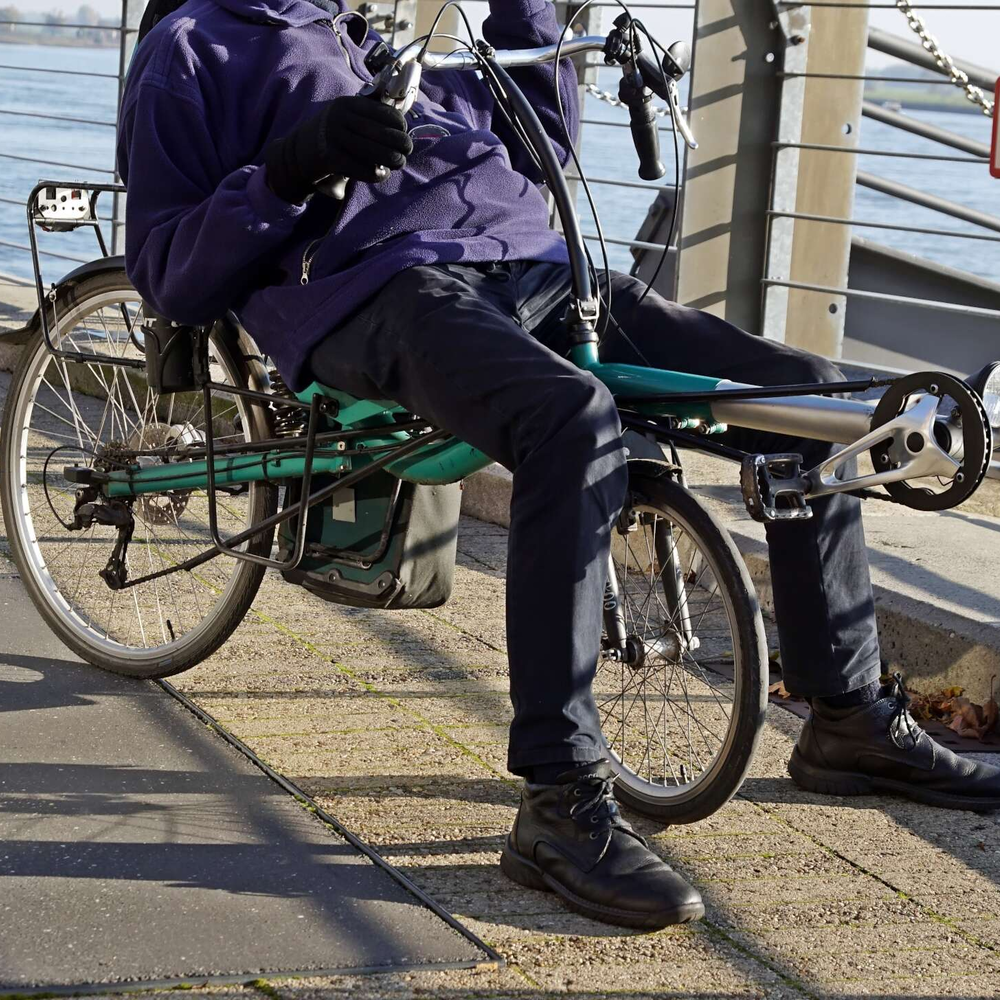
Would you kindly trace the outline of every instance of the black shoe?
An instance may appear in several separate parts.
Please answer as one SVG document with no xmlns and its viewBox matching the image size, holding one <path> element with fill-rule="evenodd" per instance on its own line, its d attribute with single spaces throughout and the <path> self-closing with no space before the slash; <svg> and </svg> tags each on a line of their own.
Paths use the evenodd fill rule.
<svg viewBox="0 0 1000 1000">
<path fill-rule="evenodd" d="M 614 772 L 609 762 L 604 760 L 567 771 L 553 785 L 525 784 L 517 816 L 501 857 L 501 868 L 513 881 L 530 888 L 557 892 L 571 909 L 602 922 L 651 929 L 698 919 L 704 915 L 704 905 L 698 892 L 646 847 L 646 842 L 621 818 L 613 794 Z"/>
<path fill-rule="evenodd" d="M 936 742 L 921 729 L 906 709 L 910 700 L 898 673 L 893 683 L 884 690 L 883 697 L 872 704 L 856 708 L 830 709 L 817 701 L 793 751 L 787 770 L 801 788 L 821 794 L 843 795 L 896 794 L 929 805 L 985 812 L 1000 807 L 1000 768 L 959 756 Z"/>
</svg>

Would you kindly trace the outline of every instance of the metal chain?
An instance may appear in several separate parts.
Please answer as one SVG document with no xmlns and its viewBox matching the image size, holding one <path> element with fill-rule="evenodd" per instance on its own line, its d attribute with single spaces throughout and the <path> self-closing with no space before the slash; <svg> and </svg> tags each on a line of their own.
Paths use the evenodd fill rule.
<svg viewBox="0 0 1000 1000">
<path fill-rule="evenodd" d="M 585 87 L 587 93 L 593 96 L 597 99 L 614 107 L 626 108 L 628 106 L 621 101 L 611 92 L 603 90 L 595 84 L 589 82 Z M 655 106 L 654 109 L 657 117 L 662 118 L 670 115 L 670 109 L 666 106 Z"/>
<path fill-rule="evenodd" d="M 956 66 L 951 56 L 944 52 L 935 36 L 930 33 L 923 18 L 915 11 L 911 0 L 896 0 L 896 6 L 906 18 L 910 27 L 918 36 L 924 49 L 934 58 L 937 64 L 951 79 L 954 84 L 964 91 L 968 100 L 982 109 L 984 115 L 992 117 L 994 113 L 994 103 L 981 88 L 972 84 L 967 74 Z"/>
</svg>

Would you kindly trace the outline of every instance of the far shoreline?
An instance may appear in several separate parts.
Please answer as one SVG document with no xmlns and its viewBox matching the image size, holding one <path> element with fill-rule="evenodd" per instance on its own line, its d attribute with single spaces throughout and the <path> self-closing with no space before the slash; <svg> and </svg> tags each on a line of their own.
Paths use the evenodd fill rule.
<svg viewBox="0 0 1000 1000">
<path fill-rule="evenodd" d="M 0 35 L 0 44 L 6 43 L 20 45 L 40 45 L 54 47 L 97 49 L 119 49 L 118 42 L 93 42 L 86 39 L 73 37 L 59 38 L 49 35 L 29 35 L 13 33 L 9 35 Z"/>
</svg>

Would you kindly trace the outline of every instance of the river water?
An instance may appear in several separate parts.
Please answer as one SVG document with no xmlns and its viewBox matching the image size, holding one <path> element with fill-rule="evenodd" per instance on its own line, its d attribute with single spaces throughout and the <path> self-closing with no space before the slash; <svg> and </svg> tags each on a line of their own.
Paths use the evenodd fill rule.
<svg viewBox="0 0 1000 1000">
<path fill-rule="evenodd" d="M 26 245 L 27 235 L 23 203 L 32 186 L 43 176 L 71 180 L 110 180 L 114 143 L 113 121 L 117 96 L 117 80 L 98 76 L 82 77 L 0 68 L 0 110 L 34 112 L 105 123 L 92 124 L 0 114 L 0 243 Z M 985 164 L 910 160 L 878 156 L 861 156 L 859 169 L 893 179 L 987 213 L 1000 214 L 1000 182 L 991 178 Z M 872 229 L 857 229 L 860 235 L 1000 282 L 1000 243 Z M 116 49 L 25 45 L 0 43 L 0 67 L 36 67 L 115 75 L 118 56 Z M 586 125 L 582 161 L 589 176 L 636 181 L 634 154 L 627 129 Z M 979 227 L 859 187 L 855 219 L 985 234 Z M 655 192 L 597 184 L 593 185 L 606 235 L 614 239 L 634 238 Z M 859 145 L 899 152 L 956 153 L 919 138 L 865 119 Z M 984 116 L 914 111 L 913 116 L 984 143 L 989 141 L 991 123 Z M 87 259 L 97 253 L 93 232 L 84 230 L 67 234 L 40 234 L 40 245 L 51 253 Z M 22 249 L 0 245 L 0 273 L 30 276 L 30 259 Z M 585 117 L 624 122 L 624 113 L 588 97 Z M 45 277 L 52 281 L 74 265 L 72 261 L 46 256 Z M 626 270 L 632 260 L 626 247 L 610 247 L 612 265 Z M 669 173 L 659 184 L 673 183 L 673 150 L 668 135 L 664 135 L 663 154 Z M 48 167 L 12 158 L 18 155 L 80 166 Z M 584 232 L 594 232 L 593 223 L 584 218 Z M 103 212 L 111 213 L 108 197 Z M 610 89 L 614 81 L 609 77 L 604 85 Z"/>
</svg>

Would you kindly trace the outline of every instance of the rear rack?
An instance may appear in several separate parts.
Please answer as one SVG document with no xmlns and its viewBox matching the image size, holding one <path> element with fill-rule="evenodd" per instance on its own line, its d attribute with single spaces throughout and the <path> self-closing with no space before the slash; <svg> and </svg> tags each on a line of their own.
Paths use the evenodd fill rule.
<svg viewBox="0 0 1000 1000">
<path fill-rule="evenodd" d="M 90 362 L 127 368 L 143 369 L 143 363 L 135 359 L 118 358 L 78 350 L 66 351 L 53 342 L 46 305 L 46 299 L 55 306 L 57 284 L 52 283 L 46 291 L 41 270 L 40 255 L 37 243 L 36 227 L 48 232 L 67 232 L 83 227 L 93 228 L 102 259 L 111 256 L 100 223 L 111 220 L 100 218 L 97 208 L 99 197 L 104 193 L 125 194 L 125 186 L 119 183 L 102 183 L 46 179 L 38 181 L 27 197 L 26 210 L 34 283 L 38 304 L 39 319 L 47 350 L 54 357 L 81 362 Z M 122 305 L 122 317 L 131 339 L 139 347 L 127 309 Z"/>
</svg>

